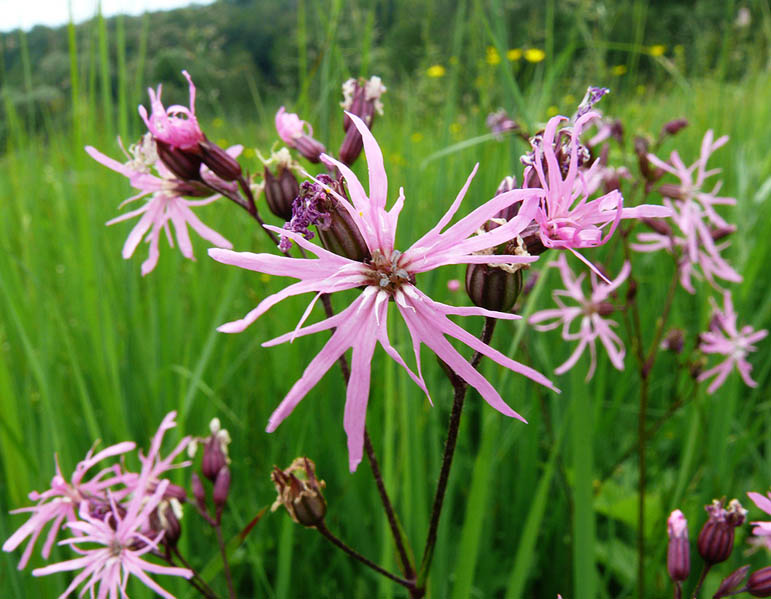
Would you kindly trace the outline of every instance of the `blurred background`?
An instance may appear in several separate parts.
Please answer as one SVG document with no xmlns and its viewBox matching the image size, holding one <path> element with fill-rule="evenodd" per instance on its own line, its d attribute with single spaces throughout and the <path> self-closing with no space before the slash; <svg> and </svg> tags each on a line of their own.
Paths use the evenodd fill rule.
<svg viewBox="0 0 771 599">
<path fill-rule="evenodd" d="M 767 269 L 771 231 L 771 79 L 771 12 L 768 1 L 423 1 L 221 1 L 134 16 L 101 14 L 56 26 L 0 32 L 0 537 L 6 539 L 24 520 L 7 511 L 28 504 L 27 492 L 49 485 L 56 451 L 64 472 L 71 471 L 96 438 L 107 444 L 129 439 L 145 446 L 166 411 L 177 409 L 181 434 L 205 434 L 208 420 L 217 415 L 232 435 L 233 487 L 227 534 L 233 536 L 275 498 L 269 469 L 308 454 L 327 483 L 328 527 L 365 554 L 395 569 L 394 549 L 366 463 L 349 475 L 342 422 L 344 390 L 339 373 L 332 370 L 272 436 L 263 433 L 268 416 L 324 341 L 322 334 L 269 350 L 259 344 L 293 327 L 308 299 L 289 300 L 241 335 L 219 335 L 215 326 L 240 317 L 285 281 L 223 267 L 206 258 L 206 243 L 195 238 L 196 263 L 163 246 L 158 268 L 143 279 L 139 273 L 144 247 L 128 262 L 119 255 L 130 225 L 103 226 L 132 191 L 123 178 L 93 162 L 82 149 L 89 144 L 120 160 L 118 134 L 129 144 L 144 132 L 136 105 L 148 104 L 146 88 L 162 83 L 165 104 L 187 104 L 186 68 L 198 86 L 197 116 L 205 133 L 220 145 L 245 144 L 243 167 L 261 172 L 256 152 L 266 154 L 276 139 L 272 116 L 281 104 L 312 123 L 316 137 L 335 150 L 342 140 L 340 84 L 350 77 L 379 75 L 388 89 L 374 133 L 383 148 L 392 191 L 404 185 L 407 199 L 397 242 L 406 247 L 438 219 L 477 161 L 482 165 L 468 195 L 467 210 L 492 196 L 502 177 L 517 172 L 525 144 L 515 137 L 485 140 L 487 114 L 501 107 L 531 132 L 556 113 L 571 115 L 589 84 L 612 89 L 599 106 L 606 115 L 624 120 L 625 134 L 613 157 L 634 169 L 633 136 L 654 136 L 672 118 L 686 117 L 691 125 L 660 149 L 661 158 L 676 148 L 688 165 L 696 160 L 705 130 L 732 137 L 709 164 L 723 169 L 723 194 L 739 200 L 722 214 L 739 227 L 728 256 L 745 281 L 733 289 L 740 321 L 760 329 L 771 325 Z M 619 374 L 602 356 L 592 382 L 583 382 L 588 360 L 555 381 L 564 393 L 554 396 L 488 363 L 482 370 L 530 425 L 507 421 L 472 393 L 468 398 L 430 585 L 431 597 L 632 597 L 636 589 L 637 461 L 619 460 L 636 441 L 639 387 L 629 344 L 626 370 Z M 766 340 L 752 360 L 758 388 L 745 388 L 735 374 L 713 397 L 697 390 L 671 357 L 657 361 L 651 389 L 650 424 L 688 397 L 649 442 L 645 525 L 648 597 L 671 594 L 665 566 L 667 514 L 679 506 L 690 520 L 692 541 L 704 519 L 703 505 L 718 497 L 767 491 L 771 480 L 771 363 Z M 424 542 L 452 393 L 438 366 L 424 354 L 426 380 L 436 403 L 433 408 L 397 367 L 376 351 L 368 424 L 402 523 L 417 552 Z M 232 556 L 239 597 L 403 597 L 401 590 L 367 572 L 280 512 L 264 518 Z M 520 323 L 500 324 L 493 345 L 550 375 L 573 349 Z M 3 597 L 56 596 L 67 586 L 64 574 L 34 579 L 30 569 L 17 573 L 18 554 L 1 553 L 0 582 Z M 219 201 L 200 215 L 241 250 L 271 250 L 245 213 Z M 223 589 L 213 538 L 191 512 L 184 519 L 183 551 Z M 672 265 L 645 255 L 639 275 L 645 322 L 654 323 L 665 295 Z M 691 346 L 710 318 L 704 285 L 695 297 L 680 291 L 670 320 L 690 332 Z M 463 269 L 450 267 L 420 278 L 420 286 L 440 301 L 468 305 L 466 295 L 447 290 L 448 279 L 463 279 Z M 709 575 L 707 589 L 741 564 L 768 565 L 767 552 L 748 553 L 743 528 L 731 561 Z M 555 276 L 546 276 L 521 309 L 525 313 L 549 307 Z M 591 254 L 615 273 L 622 263 L 618 245 Z M 193 597 L 181 580 L 162 581 L 180 597 Z M 391 339 L 397 347 L 409 348 L 407 333 L 396 326 Z M 151 597 L 142 585 L 129 586 L 131 597 Z M 462 326 L 477 333 L 479 319 L 465 318 Z M 69 558 L 67 547 L 54 550 L 59 560 Z"/>
</svg>

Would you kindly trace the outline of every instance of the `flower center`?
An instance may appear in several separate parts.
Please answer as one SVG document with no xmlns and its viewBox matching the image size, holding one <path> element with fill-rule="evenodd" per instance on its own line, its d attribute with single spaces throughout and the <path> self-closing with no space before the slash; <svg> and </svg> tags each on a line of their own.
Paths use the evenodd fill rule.
<svg viewBox="0 0 771 599">
<path fill-rule="evenodd" d="M 400 266 L 402 255 L 398 250 L 394 250 L 389 257 L 384 256 L 379 250 L 375 250 L 372 254 L 372 259 L 367 263 L 371 270 L 368 274 L 369 284 L 377 287 L 388 292 L 393 295 L 398 288 L 405 284 L 415 284 L 414 276 L 404 268 Z"/>
</svg>

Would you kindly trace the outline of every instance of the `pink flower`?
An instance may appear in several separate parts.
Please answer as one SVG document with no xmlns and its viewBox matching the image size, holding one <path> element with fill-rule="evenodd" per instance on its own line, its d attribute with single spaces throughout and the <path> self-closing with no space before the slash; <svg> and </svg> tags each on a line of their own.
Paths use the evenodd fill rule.
<svg viewBox="0 0 771 599">
<path fill-rule="evenodd" d="M 218 233 L 204 224 L 190 208 L 209 204 L 219 199 L 221 195 L 214 195 L 201 200 L 186 200 L 181 195 L 199 192 L 186 183 L 178 180 L 157 158 L 152 139 L 146 136 L 140 143 L 132 147 L 128 163 L 122 164 L 106 156 L 91 146 L 87 146 L 86 150 L 92 158 L 111 169 L 124 175 L 140 193 L 124 201 L 121 206 L 147 196 L 149 200 L 141 207 L 108 221 L 107 226 L 142 215 L 127 238 L 122 251 L 123 259 L 130 259 L 143 237 L 150 244 L 149 255 L 142 265 L 141 270 L 143 276 L 152 271 L 157 265 L 161 232 L 165 232 L 170 247 L 174 246 L 169 225 L 173 224 L 181 253 L 188 259 L 194 260 L 193 249 L 188 230 L 189 225 L 202 237 L 218 247 L 232 248 L 232 244 Z M 204 166 L 201 172 L 202 179 L 215 182 L 220 188 L 235 184 L 220 180 Z M 234 157 L 241 153 L 241 145 L 228 149 L 228 154 Z M 159 175 L 152 174 L 151 169 L 155 169 Z"/>
<path fill-rule="evenodd" d="M 567 118 L 558 115 L 549 120 L 541 139 L 535 139 L 532 163 L 525 171 L 524 180 L 531 181 L 535 172 L 542 188 L 547 192 L 534 218 L 540 227 L 540 235 L 543 245 L 548 248 L 569 249 L 590 266 L 592 266 L 574 250 L 603 245 L 612 235 L 621 219 L 670 216 L 671 211 L 664 206 L 644 205 L 624 209 L 622 195 L 617 189 L 593 200 L 589 200 L 588 180 L 592 179 L 592 169 L 599 167 L 597 162 L 585 173 L 579 169 L 579 148 L 585 152 L 579 141 L 583 125 L 598 117 L 598 113 L 590 111 L 579 116 L 569 132 L 564 129 L 557 134 L 557 126 Z M 568 158 L 567 164 L 559 161 L 555 149 Z M 561 145 L 567 133 L 570 137 L 566 147 Z M 589 156 L 582 153 L 582 160 Z"/>
<path fill-rule="evenodd" d="M 746 359 L 747 354 L 758 349 L 752 344 L 768 336 L 768 330 L 755 331 L 750 325 L 737 329 L 737 315 L 734 310 L 730 292 L 724 292 L 724 311 L 720 310 L 713 298 L 709 298 L 714 309 L 709 331 L 701 334 L 699 348 L 702 352 L 710 354 L 720 354 L 727 356 L 725 360 L 716 366 L 700 374 L 696 380 L 701 381 L 716 376 L 708 388 L 710 394 L 721 386 L 730 372 L 735 366 L 743 380 L 749 387 L 756 387 L 757 383 L 750 377 L 752 367 Z"/>
<path fill-rule="evenodd" d="M 294 148 L 295 140 L 299 139 L 302 135 L 313 136 L 313 130 L 309 123 L 300 119 L 296 113 L 288 113 L 282 105 L 275 116 L 275 125 L 280 138 L 287 144 Z"/>
<path fill-rule="evenodd" d="M 114 498 L 110 496 L 110 513 L 97 518 L 90 514 L 86 504 L 81 504 L 79 520 L 67 524 L 78 536 L 59 542 L 70 545 L 81 556 L 33 570 L 33 576 L 42 576 L 65 571 L 82 570 L 59 597 L 68 597 L 79 585 L 84 584 L 81 595 L 89 588 L 92 596 L 98 591 L 98 597 L 111 599 L 126 598 L 126 587 L 130 574 L 136 577 L 146 586 L 165 599 L 175 599 L 173 595 L 158 585 L 148 574 L 162 574 L 192 578 L 193 572 L 184 568 L 163 566 L 140 559 L 145 553 L 158 550 L 158 544 L 163 536 L 162 531 L 154 538 L 150 538 L 143 533 L 149 528 L 150 515 L 162 500 L 168 481 L 162 481 L 151 495 L 145 493 L 149 473 L 143 470 L 140 480 L 141 489 L 137 489 L 125 511 L 117 505 Z"/>
<path fill-rule="evenodd" d="M 681 285 L 692 295 L 696 292 L 691 280 L 691 276 L 703 277 L 714 287 L 721 289 L 715 279 L 719 278 L 732 282 L 741 282 L 742 278 L 720 254 L 727 244 L 717 244 L 715 240 L 735 229 L 729 226 L 716 228 L 709 223 L 703 205 L 693 200 L 678 202 L 664 199 L 664 203 L 672 209 L 671 223 L 677 228 L 677 232 L 664 222 L 654 225 L 657 231 L 640 233 L 637 238 L 639 243 L 634 243 L 630 245 L 635 251 L 648 252 L 664 250 L 678 257 L 678 267 Z"/>
<path fill-rule="evenodd" d="M 673 151 L 670 156 L 670 162 L 665 162 L 652 154 L 648 154 L 648 160 L 656 166 L 677 177 L 680 181 L 679 185 L 665 184 L 659 187 L 660 193 L 666 197 L 682 201 L 696 201 L 701 205 L 704 212 L 711 222 L 720 227 L 724 227 L 728 224 L 714 209 L 714 205 L 735 205 L 737 199 L 730 197 L 721 197 L 717 195 L 722 185 L 722 181 L 718 181 L 710 192 L 701 190 L 707 179 L 719 173 L 721 169 L 707 170 L 707 161 L 713 152 L 727 143 L 729 136 L 723 136 L 713 142 L 714 134 L 712 130 L 708 130 L 703 138 L 699 159 L 689 167 L 685 166 L 677 151 Z"/>
<path fill-rule="evenodd" d="M 325 150 L 323 145 L 312 137 L 313 130 L 309 123 L 300 119 L 296 113 L 287 113 L 282 105 L 275 116 L 275 125 L 280 138 L 289 146 L 296 149 L 307 159 L 318 164 L 321 155 Z"/>
<path fill-rule="evenodd" d="M 607 352 L 613 366 L 619 370 L 623 370 L 625 351 L 622 341 L 612 329 L 617 323 L 604 317 L 613 312 L 615 307 L 607 301 L 611 293 L 617 289 L 629 275 L 631 270 L 629 262 L 625 262 L 618 276 L 609 284 L 598 281 L 597 277 L 591 272 L 592 293 L 589 297 L 585 296 L 582 287 L 583 273 L 576 279 L 563 254 L 549 266 L 556 266 L 560 271 L 565 289 L 554 291 L 553 297 L 559 308 L 540 311 L 530 317 L 528 321 L 541 331 L 552 330 L 562 325 L 562 338 L 568 341 L 579 341 L 578 345 L 567 361 L 555 370 L 556 375 L 562 374 L 574 366 L 586 347 L 590 350 L 590 368 L 586 377 L 587 381 L 592 378 L 596 365 L 596 340 L 600 340 Z M 570 332 L 571 323 L 580 317 L 579 330 Z M 569 298 L 579 305 L 573 306 L 565 305 L 563 298 Z"/>
<path fill-rule="evenodd" d="M 347 181 L 351 202 L 339 195 L 335 196 L 343 208 L 347 210 L 368 246 L 371 260 L 358 262 L 324 250 L 293 231 L 271 228 L 315 255 L 318 259 L 304 259 L 212 249 L 209 254 L 218 261 L 272 275 L 294 277 L 299 281 L 266 298 L 243 319 L 223 325 L 218 330 L 225 332 L 241 332 L 270 308 L 287 297 L 309 292 L 317 294 L 295 330 L 263 344 L 272 346 L 315 332 L 334 329 L 331 338 L 314 358 L 270 418 L 267 430 L 272 433 L 343 353 L 352 348 L 352 361 L 344 414 L 344 426 L 348 439 L 350 470 L 354 471 L 361 459 L 367 402 L 369 398 L 371 360 L 377 343 L 405 370 L 420 388 L 428 395 L 421 371 L 420 346 L 424 343 L 464 380 L 474 387 L 491 406 L 508 416 L 524 419 L 505 403 L 496 389 L 456 351 L 446 336 L 457 339 L 502 365 L 553 389 L 552 383 L 540 373 L 509 358 L 484 343 L 447 318 L 448 315 L 480 315 L 509 319 L 520 317 L 475 307 L 455 307 L 435 302 L 415 286 L 415 275 L 449 264 L 502 262 L 516 264 L 531 262 L 536 258 L 505 255 L 479 255 L 475 253 L 516 237 L 532 219 L 541 190 L 517 190 L 497 196 L 445 230 L 461 204 L 476 167 L 448 211 L 432 229 L 403 253 L 393 248 L 397 221 L 404 202 L 403 189 L 391 210 L 386 211 L 387 181 L 381 150 L 368 128 L 357 116 L 348 113 L 362 136 L 369 169 L 369 197 L 353 172 L 345 165 L 326 155 L 321 157 L 327 166 L 338 168 Z M 302 326 L 319 294 L 364 287 L 363 292 L 339 314 L 310 326 Z M 390 343 L 387 333 L 388 306 L 392 298 L 411 335 L 418 373 L 411 370 Z M 504 225 L 480 235 L 474 235 L 484 223 L 502 209 L 517 201 L 523 201 L 519 215 Z"/>
<path fill-rule="evenodd" d="M 190 109 L 176 104 L 165 109 L 161 101 L 162 85 L 158 86 L 157 93 L 150 88 L 148 90 L 151 102 L 152 113 L 148 116 L 146 108 L 140 104 L 139 109 L 140 115 L 145 122 L 150 132 L 156 139 L 172 146 L 185 150 L 192 149 L 205 138 L 198 124 L 195 114 L 195 97 L 196 89 L 188 72 L 184 69 L 182 72 L 189 84 Z"/>
<path fill-rule="evenodd" d="M 35 506 L 14 510 L 10 513 L 31 513 L 30 517 L 3 545 L 3 550 L 9 552 L 15 550 L 25 539 L 30 538 L 18 566 L 20 570 L 26 567 L 37 539 L 47 524 L 53 521 L 41 553 L 44 558 L 48 558 L 55 539 L 64 520 L 71 522 L 77 519 L 76 513 L 79 505 L 89 502 L 91 498 L 103 496 L 106 489 L 118 485 L 125 485 L 125 476 L 118 465 L 103 469 L 89 480 L 84 480 L 85 476 L 92 467 L 107 458 L 116 456 L 135 449 L 135 442 L 124 442 L 106 448 L 94 455 L 90 449 L 84 460 L 77 464 L 69 482 L 63 477 L 57 458 L 55 468 L 56 473 L 51 482 L 51 488 L 41 493 L 33 491 L 29 495 L 30 500 L 38 502 Z"/>
<path fill-rule="evenodd" d="M 765 521 L 755 521 L 751 523 L 756 526 L 752 531 L 767 548 L 771 551 L 771 522 Z M 771 493 L 767 497 L 755 492 L 747 492 L 748 495 L 758 508 L 771 515 Z"/>
</svg>

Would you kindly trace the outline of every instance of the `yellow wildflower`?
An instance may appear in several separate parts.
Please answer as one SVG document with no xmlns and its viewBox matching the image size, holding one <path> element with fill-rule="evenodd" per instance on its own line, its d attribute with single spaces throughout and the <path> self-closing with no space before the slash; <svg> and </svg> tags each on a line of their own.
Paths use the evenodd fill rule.
<svg viewBox="0 0 771 599">
<path fill-rule="evenodd" d="M 546 115 L 550 118 L 557 115 L 559 111 L 557 106 L 553 105 L 552 105 L 547 108 Z"/>
<path fill-rule="evenodd" d="M 461 127 L 460 123 L 455 122 L 450 125 L 450 129 L 451 133 L 456 135 L 461 132 Z"/>
<path fill-rule="evenodd" d="M 525 60 L 532 63 L 536 63 L 540 62 L 544 60 L 546 56 L 545 52 L 541 49 L 535 48 L 529 48 L 524 52 L 524 56 Z"/>
<path fill-rule="evenodd" d="M 611 71 L 613 75 L 618 76 L 624 75 L 627 71 L 627 69 L 626 65 L 620 64 L 613 67 L 612 67 Z"/>
<path fill-rule="evenodd" d="M 215 117 L 212 122 L 212 126 L 215 128 L 220 128 L 224 126 L 224 120 L 219 117 Z"/>
<path fill-rule="evenodd" d="M 446 69 L 442 65 L 436 64 L 427 69 L 427 73 L 428 77 L 433 78 L 439 78 L 445 75 Z"/>
<path fill-rule="evenodd" d="M 411 136 L 411 140 L 415 143 L 422 141 L 424 137 L 422 133 L 418 132 L 414 132 Z"/>
<path fill-rule="evenodd" d="M 506 56 L 509 61 L 517 61 L 521 59 L 523 55 L 522 49 L 517 48 L 507 50 Z"/>
<path fill-rule="evenodd" d="M 657 44 L 649 47 L 648 51 L 651 56 L 658 57 L 664 55 L 666 50 L 666 46 L 661 44 Z"/>
<path fill-rule="evenodd" d="M 266 283 L 270 281 L 270 275 L 263 273 L 260 276 L 260 281 L 264 283 Z"/>
<path fill-rule="evenodd" d="M 488 46 L 486 50 L 486 62 L 491 65 L 496 65 L 501 62 L 501 58 L 497 50 L 494 46 Z"/>
</svg>

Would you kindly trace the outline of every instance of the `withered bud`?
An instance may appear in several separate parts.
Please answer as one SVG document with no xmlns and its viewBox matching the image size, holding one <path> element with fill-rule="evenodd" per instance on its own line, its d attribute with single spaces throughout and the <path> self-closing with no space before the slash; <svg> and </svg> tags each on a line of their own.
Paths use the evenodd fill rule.
<svg viewBox="0 0 771 599">
<path fill-rule="evenodd" d="M 745 565 L 736 570 L 724 579 L 721 583 L 713 596 L 713 599 L 718 599 L 738 593 L 741 586 L 745 579 L 750 568 L 750 565 Z"/>
<path fill-rule="evenodd" d="M 340 148 L 339 155 L 340 161 L 349 166 L 353 164 L 359 156 L 363 148 L 363 140 L 361 135 L 356 127 L 349 127 L 346 132 L 345 136 Z"/>
<path fill-rule="evenodd" d="M 684 330 L 677 328 L 672 328 L 668 332 L 661 343 L 661 349 L 672 352 L 677 354 L 681 353 L 684 347 Z"/>
<path fill-rule="evenodd" d="M 668 135 L 675 135 L 684 128 L 688 126 L 688 121 L 684 118 L 677 118 L 679 119 L 674 119 L 668 122 L 663 126 L 660 136 L 662 138 Z"/>
<path fill-rule="evenodd" d="M 150 523 L 153 530 L 159 532 L 163 531 L 164 535 L 162 541 L 166 546 L 175 547 L 181 535 L 181 526 L 180 519 L 182 516 L 182 508 L 178 501 L 172 499 L 171 501 L 163 501 L 158 506 L 150 515 Z"/>
<path fill-rule="evenodd" d="M 517 216 L 521 206 L 521 202 L 515 202 L 499 212 L 495 216 L 496 219 L 501 219 L 508 221 Z M 495 193 L 495 197 L 518 188 L 517 187 L 516 176 L 506 176 L 499 185 Z M 489 227 L 485 225 L 486 230 L 490 230 L 495 227 Z M 495 221 L 487 221 L 491 223 Z"/>
<path fill-rule="evenodd" d="M 158 157 L 169 170 L 184 181 L 197 181 L 201 179 L 200 174 L 200 169 L 202 162 L 202 158 L 196 145 L 194 151 L 183 150 L 156 139 L 156 145 Z"/>
<path fill-rule="evenodd" d="M 192 475 L 191 485 L 194 497 L 197 505 L 202 511 L 206 512 L 206 501 L 205 490 L 202 482 L 195 471 Z"/>
<path fill-rule="evenodd" d="M 521 269 L 512 270 L 508 265 L 490 264 L 468 264 L 465 279 L 466 292 L 475 305 L 490 310 L 505 312 L 511 311 L 522 289 L 522 274 Z"/>
<path fill-rule="evenodd" d="M 359 229 L 349 212 L 334 195 L 349 199 L 341 179 L 337 179 L 321 174 L 316 179 L 331 189 L 335 193 L 330 193 L 317 184 L 303 183 L 300 197 L 313 196 L 321 211 L 327 213 L 327 218 L 321 219 L 315 222 L 319 237 L 323 247 L 329 251 L 356 261 L 363 261 L 371 259 L 370 251 Z"/>
<path fill-rule="evenodd" d="M 690 546 L 688 540 L 687 522 L 682 512 L 678 509 L 673 511 L 668 519 L 667 528 L 669 538 L 667 556 L 667 568 L 671 579 L 676 582 L 681 582 L 688 578 L 690 571 Z"/>
<path fill-rule="evenodd" d="M 340 104 L 344 111 L 352 113 L 362 119 L 371 130 L 376 114 L 383 115 L 383 105 L 380 99 L 387 89 L 382 83 L 381 77 L 373 76 L 368 80 L 364 78 L 351 78 L 345 81 L 342 86 L 342 91 L 344 99 Z M 347 133 L 353 122 L 348 115 L 344 113 L 343 122 L 343 128 Z"/>
<path fill-rule="evenodd" d="M 306 457 L 299 457 L 284 471 L 275 466 L 271 476 L 275 485 L 278 495 L 271 508 L 274 512 L 280 505 L 284 506 L 293 520 L 297 523 L 307 527 L 312 527 L 321 523 L 326 513 L 326 503 L 321 491 L 325 486 L 324 481 L 316 478 L 315 471 L 315 463 Z"/>
<path fill-rule="evenodd" d="M 616 307 L 612 303 L 608 302 L 600 302 L 596 308 L 597 314 L 604 317 L 610 315 L 616 311 Z"/>
<path fill-rule="evenodd" d="M 725 561 L 732 552 L 735 534 L 734 529 L 744 523 L 746 516 L 746 511 L 735 498 L 729 504 L 727 509 L 723 508 L 723 500 L 714 500 L 712 504 L 704 507 L 709 514 L 709 518 L 700 532 L 698 539 L 698 546 L 699 552 L 705 562 L 711 565 Z"/>
<path fill-rule="evenodd" d="M 218 473 L 214 484 L 212 496 L 214 504 L 220 509 L 226 503 L 229 492 L 231 477 L 230 469 L 226 466 L 223 466 Z"/>
<path fill-rule="evenodd" d="M 199 142 L 198 146 L 201 152 L 201 158 L 204 164 L 209 167 L 214 174 L 226 181 L 234 181 L 241 177 L 242 173 L 241 167 L 237 160 L 231 156 L 223 149 L 204 136 L 204 140 Z"/>
<path fill-rule="evenodd" d="M 292 205 L 299 192 L 299 184 L 293 172 L 288 168 L 279 167 L 276 177 L 274 176 L 270 169 L 266 166 L 264 170 L 264 191 L 267 204 L 273 214 L 286 221 L 290 220 L 292 216 Z"/>
<path fill-rule="evenodd" d="M 746 589 L 749 594 L 755 597 L 771 597 L 771 566 L 767 566 L 752 573 L 749 578 Z"/>
</svg>

